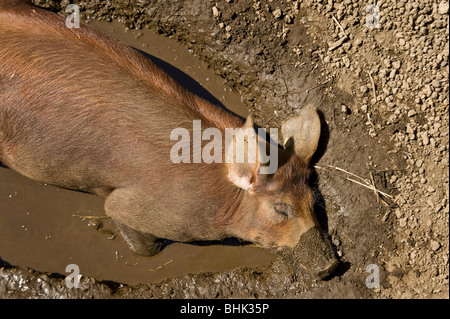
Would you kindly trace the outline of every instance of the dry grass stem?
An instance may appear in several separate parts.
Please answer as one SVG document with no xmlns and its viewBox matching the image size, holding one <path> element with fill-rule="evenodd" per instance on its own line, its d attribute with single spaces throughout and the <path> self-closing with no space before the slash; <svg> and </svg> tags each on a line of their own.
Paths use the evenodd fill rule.
<svg viewBox="0 0 450 319">
<path fill-rule="evenodd" d="M 382 195 L 392 199 L 393 197 L 390 195 L 377 189 L 372 185 L 369 185 L 361 183 L 355 180 L 351 179 L 347 177 L 346 179 L 355 183 L 359 185 L 367 188 L 377 192 Z"/>
<path fill-rule="evenodd" d="M 369 80 L 370 79 L 373 91 L 373 95 L 375 102 L 377 101 L 376 90 L 374 81 L 372 76 L 371 73 L 367 72 L 369 76 Z"/>
<path fill-rule="evenodd" d="M 111 217 L 107 216 L 99 216 L 87 215 L 83 215 L 75 214 L 72 216 L 77 217 L 84 219 L 108 219 Z"/>
<path fill-rule="evenodd" d="M 378 204 L 380 199 L 378 188 L 377 190 L 376 187 L 374 179 L 372 172 L 370 172 L 371 179 L 372 185 L 374 188 L 374 192 L 376 196 L 377 202 Z"/>
<path fill-rule="evenodd" d="M 378 190 L 375 186 L 375 185 L 372 173 L 371 174 L 372 181 L 370 181 L 359 176 L 344 169 L 335 166 L 329 165 L 325 165 L 323 167 L 318 165 L 313 166 L 318 169 L 324 169 L 324 167 L 325 167 L 332 168 L 338 171 L 345 173 L 361 180 L 363 182 L 360 182 L 351 178 L 347 177 L 346 180 L 348 180 L 371 190 L 376 194 L 378 203 L 378 199 L 382 199 L 383 202 L 387 205 L 389 205 L 379 196 L 380 194 L 388 198 L 393 199 L 393 196 L 390 195 L 382 191 Z"/>
<path fill-rule="evenodd" d="M 341 234 L 345 237 L 354 244 L 356 243 L 351 239 L 344 233 Z"/>
<path fill-rule="evenodd" d="M 361 177 L 357 175 L 339 167 L 334 166 L 326 164 L 325 167 L 332 168 L 339 171 L 343 172 L 347 174 L 355 177 L 363 181 L 368 184 L 370 184 L 370 182 L 368 180 Z M 316 168 L 322 169 L 324 168 L 318 165 L 313 166 Z"/>
<path fill-rule="evenodd" d="M 332 17 L 335 22 L 341 30 L 345 37 L 347 37 L 347 35 L 344 30 L 342 26 L 334 16 L 334 14 Z"/>
</svg>

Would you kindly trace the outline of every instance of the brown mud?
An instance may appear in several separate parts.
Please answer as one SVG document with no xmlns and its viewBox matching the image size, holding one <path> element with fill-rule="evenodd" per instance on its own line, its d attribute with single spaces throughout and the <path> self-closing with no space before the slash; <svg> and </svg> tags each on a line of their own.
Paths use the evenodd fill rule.
<svg viewBox="0 0 450 319">
<path fill-rule="evenodd" d="M 311 1 L 268 0 L 211 2 L 206 0 L 184 1 L 118 1 L 106 2 L 76 1 L 86 19 L 123 22 L 128 29 L 126 34 L 116 31 L 111 34 L 123 40 L 133 38 L 132 46 L 144 51 L 150 44 L 140 41 L 153 31 L 168 37 L 169 49 L 150 53 L 193 77 L 219 102 L 244 116 L 247 108 L 254 113 L 257 124 L 264 127 L 276 127 L 285 119 L 295 114 L 305 103 L 313 103 L 321 112 L 324 134 L 316 159 L 318 201 L 315 207 L 323 226 L 329 233 L 341 263 L 334 276 L 324 281 L 317 281 L 301 270 L 292 268 L 288 262 L 252 247 L 212 247 L 175 244 L 162 254 L 138 263 L 146 267 L 161 267 L 158 277 L 122 274 L 138 268 L 120 263 L 133 262 L 120 239 L 109 240 L 110 233 L 91 230 L 97 224 L 71 216 L 80 210 L 82 215 L 102 215 L 101 204 L 97 198 L 33 183 L 6 169 L 0 168 L 1 220 L 17 227 L 0 240 L 0 296 L 6 298 L 237 298 L 411 298 L 448 297 L 448 43 L 440 40 L 440 35 L 448 37 L 448 2 L 381 3 L 380 29 L 369 29 L 366 24 L 366 4 L 359 1 L 318 3 Z M 93 255 L 101 256 L 107 267 L 102 266 L 86 255 L 80 289 L 66 289 L 62 267 L 73 262 L 66 250 L 84 251 L 79 247 L 89 247 Z M 210 80 L 218 76 L 227 82 L 208 85 L 206 78 L 191 73 L 174 59 L 172 48 L 181 45 L 216 75 L 207 76 Z M 37 226 L 30 216 L 36 211 L 47 213 L 50 225 L 60 225 L 61 239 L 52 238 L 43 244 L 46 235 L 54 236 L 55 227 L 38 230 L 42 244 L 29 236 Z M 380 268 L 380 288 L 372 288 L 365 286 L 370 264 Z M 62 13 L 69 2 L 34 0 L 35 4 Z M 429 69 L 414 67 L 417 55 L 439 61 Z M 54 260 L 43 263 L 22 257 L 39 255 L 38 249 Z M 236 92 L 242 99 L 242 108 L 236 96 L 223 98 L 223 90 Z M 64 211 L 68 224 L 53 218 L 58 211 Z M 120 251 L 119 261 L 105 258 L 108 252 Z M 70 229 L 84 241 L 78 244 L 69 238 Z M 360 185 L 374 185 L 388 197 Z M 426 34 L 414 27 L 414 22 L 429 29 Z M 412 11 L 415 18 L 411 26 L 406 13 Z M 104 230 L 116 231 L 103 221 Z M 427 44 L 426 39 L 434 39 L 434 44 Z M 189 266 L 189 255 L 195 263 Z"/>
</svg>

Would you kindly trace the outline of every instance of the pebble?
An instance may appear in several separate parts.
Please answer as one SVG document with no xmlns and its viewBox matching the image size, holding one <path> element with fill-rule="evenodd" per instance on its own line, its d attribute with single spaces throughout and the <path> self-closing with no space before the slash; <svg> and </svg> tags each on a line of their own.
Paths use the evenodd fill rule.
<svg viewBox="0 0 450 319">
<path fill-rule="evenodd" d="M 392 63 L 393 68 L 397 70 L 400 69 L 401 65 L 401 62 L 400 61 L 396 61 Z"/>
<path fill-rule="evenodd" d="M 433 80 L 432 83 L 431 83 L 434 88 L 440 88 L 441 86 L 441 82 L 437 80 Z"/>
<path fill-rule="evenodd" d="M 344 63 L 344 64 L 347 68 L 350 67 L 350 59 L 346 56 L 345 55 L 342 59 L 342 60 Z"/>
<path fill-rule="evenodd" d="M 430 246 L 430 247 L 433 251 L 437 251 L 440 247 L 441 246 L 439 242 L 432 240 Z"/>
<path fill-rule="evenodd" d="M 389 75 L 389 76 L 390 79 L 394 79 L 396 74 L 397 74 L 397 69 L 392 69 Z"/>
<path fill-rule="evenodd" d="M 220 16 L 220 12 L 218 8 L 215 6 L 212 8 L 213 16 L 215 18 L 216 18 Z"/>
<path fill-rule="evenodd" d="M 420 160 L 416 161 L 416 164 L 415 164 L 418 168 L 422 167 L 424 161 L 422 159 L 418 159 Z"/>
<path fill-rule="evenodd" d="M 405 217 L 406 218 L 401 218 L 399 221 L 400 228 L 401 227 L 406 227 L 407 223 L 407 218 Z"/>
<path fill-rule="evenodd" d="M 342 105 L 341 108 L 341 112 L 347 114 L 351 114 L 351 110 L 346 105 Z"/>
<path fill-rule="evenodd" d="M 406 132 L 409 134 L 414 134 L 415 132 L 416 131 L 412 128 L 410 123 L 408 123 L 406 127 Z"/>
<path fill-rule="evenodd" d="M 444 1 L 439 4 L 438 12 L 440 15 L 444 15 L 448 14 L 449 10 L 449 3 Z"/>
<path fill-rule="evenodd" d="M 356 38 L 354 42 L 354 46 L 360 46 L 362 43 L 363 42 L 361 38 Z"/>
<path fill-rule="evenodd" d="M 423 144 L 426 145 L 428 145 L 430 141 L 428 136 L 428 132 L 422 132 L 421 135 Z"/>
<path fill-rule="evenodd" d="M 407 117 L 412 117 L 416 115 L 416 111 L 414 110 L 409 110 L 407 115 L 409 116 Z"/>
<path fill-rule="evenodd" d="M 273 12 L 273 16 L 278 19 L 279 18 L 282 16 L 282 10 L 278 8 L 279 9 L 277 9 Z"/>
</svg>

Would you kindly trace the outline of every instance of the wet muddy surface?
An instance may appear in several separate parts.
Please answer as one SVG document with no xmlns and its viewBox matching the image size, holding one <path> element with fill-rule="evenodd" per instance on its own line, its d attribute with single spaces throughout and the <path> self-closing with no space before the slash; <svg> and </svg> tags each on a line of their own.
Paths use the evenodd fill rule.
<svg viewBox="0 0 450 319">
<path fill-rule="evenodd" d="M 317 199 L 316 210 L 323 227 L 327 230 L 341 264 L 332 277 L 320 282 L 300 269 L 293 269 L 288 261 L 255 247 L 218 245 L 200 246 L 174 243 L 152 258 L 138 258 L 129 252 L 108 219 L 84 218 L 79 216 L 103 216 L 102 200 L 93 196 L 41 185 L 0 166 L 0 296 L 7 298 L 262 298 L 408 298 L 448 297 L 448 172 L 448 147 L 436 153 L 437 149 L 448 144 L 448 124 L 433 125 L 448 118 L 448 102 L 436 83 L 436 92 L 416 102 L 406 88 L 414 85 L 405 78 L 419 79 L 422 75 L 404 67 L 412 58 L 388 44 L 406 37 L 394 32 L 399 26 L 385 21 L 381 29 L 372 32 L 364 26 L 365 4 L 357 1 L 324 5 L 309 1 L 228 1 L 218 4 L 207 1 L 147 2 L 142 1 L 118 2 L 73 1 L 81 6 L 83 16 L 104 21 L 117 20 L 126 25 L 91 24 L 143 51 L 181 82 L 207 99 L 220 103 L 243 117 L 251 109 L 259 126 L 276 127 L 285 119 L 296 114 L 302 105 L 313 102 L 321 112 L 324 133 L 315 160 Z M 68 263 L 78 263 L 82 274 L 80 290 L 65 288 L 64 269 Z M 441 19 L 444 7 L 430 4 L 436 24 L 430 32 L 436 39 L 448 22 L 448 15 Z M 436 72 L 448 75 L 448 42 L 446 48 L 437 45 L 428 51 L 440 52 L 442 64 L 436 66 Z M 380 269 L 380 287 L 372 288 L 365 285 L 371 264 Z M 36 4 L 60 13 L 68 2 L 35 0 Z M 412 30 L 403 46 L 414 47 L 417 30 Z M 397 4 L 407 10 L 427 11 L 418 5 Z M 385 196 L 361 185 L 376 185 Z M 428 140 L 416 137 L 419 129 L 426 132 Z M 344 34 L 350 34 L 343 44 L 336 44 Z M 409 138 L 399 140 L 399 134 L 406 130 Z M 448 80 L 441 85 L 448 96 Z M 433 106 L 426 109 L 427 101 L 433 101 Z M 45 214 L 44 224 L 37 214 Z M 403 21 L 395 15 L 392 21 Z"/>
</svg>

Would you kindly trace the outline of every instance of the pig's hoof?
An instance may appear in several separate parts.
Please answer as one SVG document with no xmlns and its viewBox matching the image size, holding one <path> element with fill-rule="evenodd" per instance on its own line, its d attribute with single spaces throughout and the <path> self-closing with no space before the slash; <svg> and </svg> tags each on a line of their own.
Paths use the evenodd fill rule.
<svg viewBox="0 0 450 319">
<path fill-rule="evenodd" d="M 150 242 L 140 243 L 137 245 L 127 242 L 129 246 L 129 247 L 135 254 L 143 256 L 152 256 L 160 252 L 163 244 L 163 240 L 158 239 L 153 242 Z"/>
<path fill-rule="evenodd" d="M 125 240 L 129 247 L 135 254 L 145 256 L 152 256 L 160 252 L 162 248 L 164 243 L 164 239 L 158 238 L 150 234 L 143 233 L 133 229 L 119 222 L 115 222 L 121 234 Z"/>
</svg>

